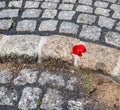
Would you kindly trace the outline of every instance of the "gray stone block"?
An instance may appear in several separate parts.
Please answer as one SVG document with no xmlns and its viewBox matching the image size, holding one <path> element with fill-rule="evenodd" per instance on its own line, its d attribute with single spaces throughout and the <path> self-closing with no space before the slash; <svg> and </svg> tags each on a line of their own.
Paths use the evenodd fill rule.
<svg viewBox="0 0 120 110">
<path fill-rule="evenodd" d="M 39 3 L 41 2 L 31 1 L 26 1 L 25 6 L 25 8 L 38 8 L 39 7 Z"/>
<path fill-rule="evenodd" d="M 45 71 L 46 72 L 42 72 L 38 81 L 40 85 L 44 86 L 43 85 L 45 86 L 47 84 L 51 84 L 53 86 L 64 87 L 65 86 L 65 82 L 62 76 L 53 75 L 49 72 Z"/>
<path fill-rule="evenodd" d="M 89 6 L 82 5 L 78 5 L 76 9 L 76 11 L 88 13 L 92 13 L 93 12 L 93 8 Z"/>
<path fill-rule="evenodd" d="M 96 8 L 94 13 L 99 15 L 108 16 L 110 15 L 110 10 L 108 9 L 100 8 Z"/>
<path fill-rule="evenodd" d="M 76 3 L 76 0 L 63 0 L 63 3 Z"/>
<path fill-rule="evenodd" d="M 94 15 L 85 14 L 81 14 L 78 16 L 77 23 L 81 23 L 90 24 L 94 23 L 96 19 L 96 16 Z"/>
<path fill-rule="evenodd" d="M 58 21 L 56 20 L 44 20 L 46 21 L 42 21 L 39 28 L 39 31 L 55 31 L 56 29 L 56 28 Z"/>
<path fill-rule="evenodd" d="M 107 33 L 105 37 L 106 42 L 113 45 L 118 46 L 120 47 L 120 34 L 115 32 L 111 32 L 111 31 Z"/>
<path fill-rule="evenodd" d="M 80 38 L 82 38 L 94 41 L 99 40 L 99 38 L 101 34 L 101 28 L 100 28 L 96 26 L 92 26 L 84 25 L 80 33 Z"/>
<path fill-rule="evenodd" d="M 13 7 L 20 8 L 22 6 L 22 2 L 24 1 L 20 0 L 19 1 L 15 0 L 17 1 L 10 1 L 8 7 Z"/>
<path fill-rule="evenodd" d="M 92 0 L 79 0 L 79 3 L 82 4 L 88 5 L 92 5 Z"/>
<path fill-rule="evenodd" d="M 100 27 L 104 27 L 110 29 L 112 29 L 113 25 L 114 27 L 115 20 L 113 20 L 113 19 L 101 16 L 99 18 L 98 24 Z"/>
<path fill-rule="evenodd" d="M 57 3 L 61 0 L 44 0 L 46 1 L 53 2 L 57 2 Z"/>
<path fill-rule="evenodd" d="M 10 82 L 13 77 L 12 72 L 10 70 L 6 69 L 0 69 L 0 83 L 3 84 L 10 83 Z"/>
<path fill-rule="evenodd" d="M 110 8 L 117 11 L 120 11 L 120 5 L 114 4 L 112 4 Z"/>
<path fill-rule="evenodd" d="M 36 20 L 21 20 L 23 21 L 19 21 L 16 28 L 17 31 L 28 31 L 32 32 L 35 31 L 36 25 Z"/>
<path fill-rule="evenodd" d="M 72 91 L 74 90 L 76 82 L 77 82 L 77 79 L 75 77 L 71 77 L 67 82 L 66 85 L 66 89 Z"/>
<path fill-rule="evenodd" d="M 58 19 L 71 20 L 75 14 L 75 11 L 60 11 L 58 17 Z"/>
<path fill-rule="evenodd" d="M 120 31 L 120 22 L 117 23 L 115 29 L 116 27 L 116 30 Z"/>
<path fill-rule="evenodd" d="M 5 1 L 1 1 L 0 4 L 0 8 L 4 8 L 6 5 Z"/>
<path fill-rule="evenodd" d="M 62 33 L 76 34 L 77 34 L 77 33 L 79 26 L 76 24 L 69 22 L 62 22 L 62 24 L 60 26 L 59 32 Z"/>
<path fill-rule="evenodd" d="M 14 80 L 14 84 L 17 85 L 24 85 L 28 83 L 28 84 L 32 84 L 36 82 L 37 78 L 38 71 L 36 71 L 28 69 L 24 69 L 20 71 L 18 75 Z"/>
<path fill-rule="evenodd" d="M 39 16 L 41 12 L 41 10 L 39 9 L 27 9 L 23 12 L 22 17 L 23 18 L 30 18 L 39 17 Z"/>
<path fill-rule="evenodd" d="M 42 3 L 41 8 L 46 9 L 55 9 L 57 7 L 57 3 L 51 2 L 43 2 L 43 5 Z"/>
<path fill-rule="evenodd" d="M 72 10 L 74 6 L 73 4 L 60 4 L 58 9 L 63 10 Z"/>
<path fill-rule="evenodd" d="M 82 100 L 75 100 L 77 101 L 73 100 L 69 100 L 68 103 L 68 107 L 67 105 L 68 110 L 84 110 L 84 108 L 85 102 Z"/>
<path fill-rule="evenodd" d="M 102 0 L 105 1 L 110 2 L 113 3 L 114 3 L 118 0 Z"/>
<path fill-rule="evenodd" d="M 44 11 L 42 15 L 42 18 L 54 18 L 56 15 L 57 14 L 57 10 L 53 10 L 48 9 L 44 10 Z"/>
<path fill-rule="evenodd" d="M 0 87 L 0 105 L 7 105 L 12 106 L 15 104 L 12 102 L 17 100 L 17 93 L 15 89 L 11 90 L 9 89 L 8 91 L 8 89 L 4 87 Z"/>
<path fill-rule="evenodd" d="M 3 30 L 8 30 L 11 26 L 13 21 L 10 19 L 6 20 L 2 19 L 4 20 L 0 20 L 0 29 Z"/>
<path fill-rule="evenodd" d="M 24 110 L 29 110 L 32 109 L 30 110 L 35 109 L 37 108 L 37 103 L 39 99 L 39 95 L 41 95 L 42 91 L 40 88 L 34 87 L 35 88 L 29 87 L 25 87 L 22 93 L 21 99 L 20 100 L 18 104 L 18 108 Z"/>
<path fill-rule="evenodd" d="M 100 1 L 96 1 L 94 4 L 94 6 L 101 8 L 107 8 L 109 4 L 110 3 Z"/>
<path fill-rule="evenodd" d="M 4 18 L 9 17 L 10 18 L 19 16 L 18 15 L 19 9 L 5 9 L 1 11 L 0 12 L 0 18 Z"/>
<path fill-rule="evenodd" d="M 48 88 L 47 91 L 48 92 L 44 95 L 42 103 L 40 107 L 40 109 L 51 110 L 63 110 L 62 105 L 64 103 L 63 98 L 60 94 L 59 96 L 60 92 L 61 91 L 56 91 L 58 90 Z"/>
<path fill-rule="evenodd" d="M 112 16 L 112 17 L 116 19 L 120 19 L 120 9 L 119 11 L 115 11 Z"/>
</svg>

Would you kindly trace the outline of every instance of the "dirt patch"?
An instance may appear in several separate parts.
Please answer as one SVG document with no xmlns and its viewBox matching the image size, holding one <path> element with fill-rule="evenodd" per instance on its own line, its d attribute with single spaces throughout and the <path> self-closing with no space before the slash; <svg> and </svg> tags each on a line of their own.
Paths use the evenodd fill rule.
<svg viewBox="0 0 120 110">
<path fill-rule="evenodd" d="M 96 89 L 96 90 L 92 95 L 96 96 L 98 100 L 103 102 L 112 110 L 120 110 L 120 86 L 116 85 L 113 83 L 109 81 L 98 79 L 100 78 L 95 78 L 95 79 L 92 83 Z"/>
</svg>

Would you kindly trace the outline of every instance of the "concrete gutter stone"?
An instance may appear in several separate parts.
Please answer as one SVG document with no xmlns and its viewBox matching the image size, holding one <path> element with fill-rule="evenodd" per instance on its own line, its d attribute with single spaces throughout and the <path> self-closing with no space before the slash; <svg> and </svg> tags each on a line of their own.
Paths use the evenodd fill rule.
<svg viewBox="0 0 120 110">
<path fill-rule="evenodd" d="M 93 69 L 94 70 L 102 70 L 106 75 L 111 76 L 115 78 L 120 81 L 120 51 L 116 49 L 100 45 L 92 43 L 86 42 L 82 42 L 78 39 L 77 38 L 65 37 L 67 36 L 53 35 L 48 37 L 46 36 L 26 35 L 14 35 L 12 36 L 0 35 L 1 40 L 0 43 L 0 47 L 2 47 L 0 50 L 0 62 L 4 61 L 15 61 L 20 63 L 21 62 L 29 63 L 34 62 L 38 63 L 42 62 L 43 59 L 50 59 L 50 58 L 63 60 L 73 64 L 73 66 L 75 66 Z M 83 56 L 78 58 L 75 61 L 75 57 L 71 52 L 73 46 L 80 43 L 83 43 L 86 47 L 87 48 L 87 52 L 82 54 L 84 55 Z M 75 65 L 75 62 L 77 62 L 77 65 Z"/>
</svg>

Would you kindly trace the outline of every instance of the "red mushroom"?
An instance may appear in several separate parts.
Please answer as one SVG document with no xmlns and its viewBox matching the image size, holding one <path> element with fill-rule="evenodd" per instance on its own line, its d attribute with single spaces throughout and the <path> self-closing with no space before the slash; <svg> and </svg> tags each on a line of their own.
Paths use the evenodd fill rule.
<svg viewBox="0 0 120 110">
<path fill-rule="evenodd" d="M 74 54 L 80 57 L 82 56 L 82 53 L 86 52 L 86 48 L 83 44 L 79 44 L 74 46 L 73 46 L 72 50 L 72 54 Z"/>
</svg>

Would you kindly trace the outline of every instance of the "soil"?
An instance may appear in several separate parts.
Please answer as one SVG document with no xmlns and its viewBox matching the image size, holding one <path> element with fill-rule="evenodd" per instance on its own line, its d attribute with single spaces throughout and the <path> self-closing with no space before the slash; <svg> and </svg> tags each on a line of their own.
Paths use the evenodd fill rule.
<svg viewBox="0 0 120 110">
<path fill-rule="evenodd" d="M 26 67 L 33 68 L 46 68 L 51 70 L 52 71 L 58 71 L 62 69 L 62 70 L 69 71 L 71 74 L 76 75 L 79 77 L 82 77 L 84 80 L 84 82 L 83 82 L 86 88 L 87 92 L 86 96 L 94 100 L 95 99 L 100 102 L 104 103 L 105 104 L 107 108 L 106 110 L 120 110 L 120 85 L 118 85 L 112 82 L 111 80 L 105 79 L 99 76 L 100 73 L 94 72 L 90 70 L 86 69 L 87 70 L 83 69 L 79 68 L 80 69 L 75 68 L 69 64 L 68 64 L 65 62 L 57 61 L 59 62 L 55 63 L 56 61 L 51 60 L 49 61 L 45 61 L 41 64 L 37 65 L 39 64 L 18 64 L 10 63 L 0 64 L 0 68 L 7 68 L 11 69 L 15 71 L 18 71 Z M 82 74 L 82 76 L 79 75 L 80 71 Z M 92 104 L 92 101 L 91 102 Z"/>
</svg>

